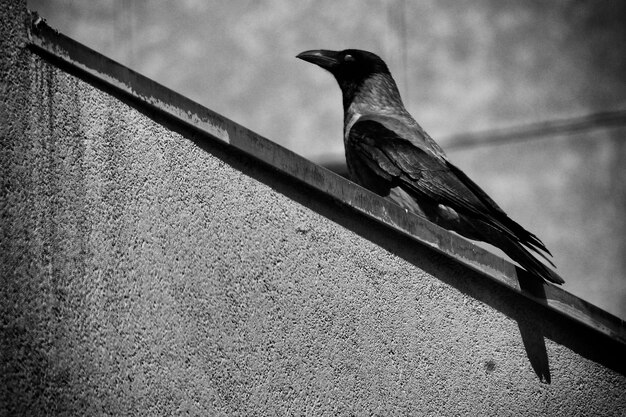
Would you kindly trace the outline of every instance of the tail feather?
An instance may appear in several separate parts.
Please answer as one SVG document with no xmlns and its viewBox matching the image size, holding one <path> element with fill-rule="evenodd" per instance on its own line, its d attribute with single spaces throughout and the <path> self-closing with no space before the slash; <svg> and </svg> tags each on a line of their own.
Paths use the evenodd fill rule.
<svg viewBox="0 0 626 417">
<path fill-rule="evenodd" d="M 470 239 L 482 241 L 497 247 L 503 251 L 512 259 L 529 272 L 539 277 L 556 284 L 563 284 L 564 280 L 530 252 L 531 250 L 543 258 L 554 267 L 553 263 L 547 257 L 550 253 L 538 238 L 508 217 L 504 212 L 496 213 L 497 218 L 486 216 L 479 218 L 473 215 L 467 215 L 454 211 L 455 216 L 441 216 L 441 207 L 438 203 L 423 196 L 418 199 L 415 195 L 420 191 L 413 188 L 394 187 L 390 191 L 389 198 L 404 208 L 412 211 L 447 229 L 452 230 Z"/>
<path fill-rule="evenodd" d="M 448 161 L 447 165 L 451 170 L 483 203 L 485 207 L 489 212 L 488 219 L 496 226 L 502 229 L 503 232 L 515 237 L 517 241 L 521 242 L 530 249 L 534 251 L 554 267 L 556 267 L 546 255 L 553 256 L 538 237 L 524 228 L 509 217 L 484 191 L 461 170 Z"/>
<path fill-rule="evenodd" d="M 479 235 L 481 240 L 491 244 L 501 249 L 512 259 L 525 269 L 530 272 L 548 281 L 558 284 L 563 284 L 565 281 L 555 272 L 549 268 L 533 255 L 529 251 L 515 236 L 511 236 L 498 230 L 492 226 L 485 222 L 479 221 L 479 227 L 473 227 L 475 233 Z M 548 259 L 533 247 L 528 246 L 544 258 Z"/>
</svg>

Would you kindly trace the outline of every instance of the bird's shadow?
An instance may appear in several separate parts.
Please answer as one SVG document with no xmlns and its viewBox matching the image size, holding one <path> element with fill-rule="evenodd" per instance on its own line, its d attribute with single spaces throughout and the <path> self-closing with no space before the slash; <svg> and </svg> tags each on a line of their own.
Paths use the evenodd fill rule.
<svg viewBox="0 0 626 417">
<path fill-rule="evenodd" d="M 529 323 L 528 321 L 518 320 L 517 322 L 523 344 L 527 355 L 533 369 L 540 381 L 549 384 L 551 383 L 551 378 L 549 366 L 549 360 L 541 323 Z M 546 300 L 546 295 L 543 282 L 528 276 L 529 274 L 522 270 L 517 268 L 520 286 L 521 289 L 527 291 L 539 299 Z"/>
</svg>

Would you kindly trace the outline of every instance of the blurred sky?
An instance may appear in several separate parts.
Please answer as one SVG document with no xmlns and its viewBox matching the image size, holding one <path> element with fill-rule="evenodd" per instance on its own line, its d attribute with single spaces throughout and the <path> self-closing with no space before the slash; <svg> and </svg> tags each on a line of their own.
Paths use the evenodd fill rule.
<svg viewBox="0 0 626 417">
<path fill-rule="evenodd" d="M 196 0 L 101 0 L 97 1 L 29 0 L 29 9 L 38 11 L 51 25 L 71 37 L 296 152 L 320 163 L 343 159 L 341 96 L 333 78 L 319 68 L 294 58 L 303 50 L 358 48 L 373 51 L 386 60 L 399 85 L 408 109 L 429 133 L 445 147 L 451 135 L 626 108 L 626 1 L 539 1 L 483 0 L 460 2 L 452 0 L 346 0 L 342 1 L 244 0 L 218 1 Z M 599 128 L 532 141 L 449 150 L 449 157 L 481 185 L 511 216 L 539 236 L 551 250 L 567 290 L 626 319 L 626 127 Z"/>
</svg>

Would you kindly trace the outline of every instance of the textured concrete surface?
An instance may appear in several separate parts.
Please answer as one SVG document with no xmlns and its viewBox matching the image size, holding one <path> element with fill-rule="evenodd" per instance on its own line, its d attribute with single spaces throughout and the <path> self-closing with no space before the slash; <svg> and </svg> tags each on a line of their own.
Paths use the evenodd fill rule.
<svg viewBox="0 0 626 417">
<path fill-rule="evenodd" d="M 452 261 L 345 210 L 221 144 L 213 144 L 58 69 L 25 48 L 24 6 L 4 0 L 1 4 L 1 134 L 1 325 L 0 415 L 150 415 L 177 414 L 208 415 L 292 414 L 331 415 L 622 415 L 626 413 L 624 347 L 504 289 Z"/>
</svg>

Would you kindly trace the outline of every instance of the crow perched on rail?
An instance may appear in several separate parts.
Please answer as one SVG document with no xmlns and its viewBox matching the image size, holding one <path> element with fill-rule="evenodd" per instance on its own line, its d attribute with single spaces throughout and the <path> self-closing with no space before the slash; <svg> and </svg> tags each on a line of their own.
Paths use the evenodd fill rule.
<svg viewBox="0 0 626 417">
<path fill-rule="evenodd" d="M 382 196 L 386 196 L 403 207 L 419 214 L 437 224 L 471 239 L 487 242 L 499 248 L 524 268 L 539 277 L 560 285 L 565 281 L 528 251 L 533 250 L 553 265 L 546 255 L 552 255 L 540 240 L 506 215 L 502 209 L 474 182 L 448 160 L 443 150 L 421 127 L 405 109 L 395 82 L 383 60 L 376 55 L 366 51 L 349 49 L 343 51 L 313 50 L 300 53 L 297 57 L 326 69 L 335 77 L 342 91 L 344 112 L 344 140 L 346 160 L 350 176 L 357 183 Z"/>
</svg>

